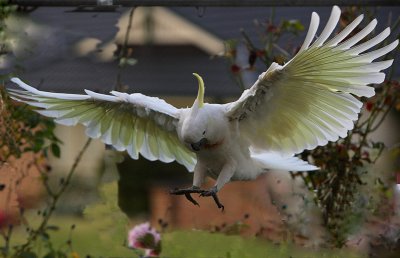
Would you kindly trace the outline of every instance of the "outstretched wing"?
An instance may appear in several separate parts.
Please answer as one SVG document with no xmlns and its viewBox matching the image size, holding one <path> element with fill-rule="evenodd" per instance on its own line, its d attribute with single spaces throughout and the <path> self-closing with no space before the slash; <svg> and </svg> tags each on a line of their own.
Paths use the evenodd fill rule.
<svg viewBox="0 0 400 258">
<path fill-rule="evenodd" d="M 133 159 L 138 159 L 139 153 L 149 160 L 159 160 L 165 162 L 171 162 L 175 160 L 186 167 L 189 171 L 193 171 L 196 160 L 194 154 L 190 151 L 179 141 L 176 131 L 176 127 L 180 114 L 180 110 L 160 99 L 146 96 L 141 94 L 128 94 L 114 91 L 109 95 L 99 94 L 85 89 L 86 95 L 51 93 L 38 90 L 26 84 L 16 77 L 11 80 L 27 91 L 8 89 L 12 99 L 40 108 L 37 112 L 45 116 L 54 118 L 57 123 L 68 125 L 75 125 L 80 123 L 87 127 L 86 134 L 92 138 L 99 138 L 107 144 L 113 145 L 119 151 L 126 150 Z"/>
<path fill-rule="evenodd" d="M 386 75 L 380 71 L 391 66 L 393 60 L 374 62 L 372 61 L 393 50 L 399 44 L 397 40 L 386 46 L 367 53 L 362 53 L 378 44 L 390 35 L 389 27 L 373 38 L 361 44 L 354 46 L 375 28 L 377 21 L 373 21 L 355 35 L 343 41 L 363 19 L 362 15 L 357 18 L 337 35 L 326 41 L 334 29 L 340 17 L 340 9 L 335 5 L 326 26 L 319 37 L 310 45 L 314 38 L 319 24 L 319 16 L 313 12 L 309 29 L 305 40 L 301 48 L 295 57 L 283 66 L 273 63 L 268 70 L 260 75 L 257 81 L 250 89 L 245 91 L 237 101 L 227 105 L 227 112 L 231 120 L 239 120 L 241 135 L 248 138 L 254 147 L 269 151 L 277 151 L 289 155 L 321 145 L 325 145 L 328 141 L 336 141 L 339 137 L 345 137 L 348 130 L 352 129 L 363 104 L 353 95 L 369 97 L 374 96 L 374 88 L 366 85 L 373 83 L 382 83 Z"/>
</svg>

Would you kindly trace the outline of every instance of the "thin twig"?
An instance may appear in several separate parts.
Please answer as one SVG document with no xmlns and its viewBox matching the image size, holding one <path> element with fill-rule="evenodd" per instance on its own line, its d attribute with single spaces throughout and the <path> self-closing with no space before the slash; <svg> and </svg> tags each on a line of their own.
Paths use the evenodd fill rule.
<svg viewBox="0 0 400 258">
<path fill-rule="evenodd" d="M 44 232 L 49 220 L 53 213 L 56 208 L 58 201 L 67 188 L 76 169 L 81 160 L 83 155 L 86 151 L 90 144 L 93 139 L 89 138 L 81 150 L 78 154 L 67 176 L 65 182 L 61 186 L 60 190 L 53 195 L 51 202 L 44 215 L 44 219 L 36 230 L 32 230 L 30 234 L 26 243 L 21 246 L 15 253 L 14 257 L 19 257 L 25 250 L 29 248 L 33 241 L 35 241 L 38 236 Z"/>
<path fill-rule="evenodd" d="M 135 7 L 132 7 L 129 14 L 128 25 L 125 34 L 124 42 L 122 46 L 118 61 L 119 61 L 123 58 L 127 58 L 128 56 L 128 50 L 127 52 L 128 43 L 130 35 L 131 27 L 132 29 L 133 16 L 135 9 Z M 126 66 L 119 65 L 118 68 L 117 78 L 116 81 L 115 90 L 120 91 L 122 91 L 122 81 L 121 79 L 123 67 Z"/>
</svg>

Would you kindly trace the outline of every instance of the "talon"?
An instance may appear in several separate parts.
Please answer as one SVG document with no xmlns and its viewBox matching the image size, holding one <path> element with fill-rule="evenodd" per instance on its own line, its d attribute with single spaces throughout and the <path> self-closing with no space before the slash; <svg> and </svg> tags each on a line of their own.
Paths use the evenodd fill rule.
<svg viewBox="0 0 400 258">
<path fill-rule="evenodd" d="M 196 200 L 195 201 L 191 195 L 191 193 L 201 193 L 205 190 L 201 190 L 199 187 L 193 186 L 192 187 L 184 189 L 180 189 L 176 188 L 170 191 L 170 194 L 179 195 L 185 195 L 186 199 L 190 201 L 192 203 L 197 206 L 201 206 L 199 204 Z"/>
<path fill-rule="evenodd" d="M 199 196 L 202 197 L 212 196 L 214 201 L 219 209 L 221 209 L 222 213 L 224 210 L 224 205 L 220 202 L 218 197 L 217 194 L 217 189 L 218 188 L 214 187 L 210 189 L 211 190 L 201 192 Z"/>
<path fill-rule="evenodd" d="M 217 205 L 218 208 L 221 209 L 222 212 L 224 212 L 224 205 L 222 205 L 222 204 L 219 200 L 216 194 L 216 192 L 214 196 L 213 194 L 212 196 L 214 200 Z"/>
<path fill-rule="evenodd" d="M 195 205 L 200 207 L 199 203 L 195 200 L 193 198 L 190 193 L 185 193 L 185 195 L 186 199 L 193 203 Z"/>
</svg>

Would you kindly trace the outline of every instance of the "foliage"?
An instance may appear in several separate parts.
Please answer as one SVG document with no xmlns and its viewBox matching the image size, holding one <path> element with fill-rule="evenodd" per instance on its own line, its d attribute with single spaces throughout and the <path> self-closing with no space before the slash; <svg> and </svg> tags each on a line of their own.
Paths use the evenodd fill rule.
<svg viewBox="0 0 400 258">
<path fill-rule="evenodd" d="M 106 241 L 115 241 L 121 244 L 126 240 L 126 235 L 128 220 L 125 214 L 121 210 L 118 205 L 118 188 L 116 181 L 108 184 L 103 185 L 100 189 L 100 202 L 90 205 L 84 209 L 84 217 L 91 221 L 93 229 L 100 233 L 100 238 L 102 238 Z"/>
<path fill-rule="evenodd" d="M 332 235 L 335 245 L 342 246 L 346 241 L 347 236 L 362 223 L 365 218 L 366 210 L 371 205 L 376 205 L 383 204 L 386 200 L 372 200 L 373 187 L 379 186 L 382 193 L 386 191 L 393 191 L 389 184 L 385 183 L 388 180 L 379 179 L 383 174 L 377 176 L 376 182 L 371 182 L 368 186 L 370 189 L 370 193 L 360 192 L 360 187 L 366 184 L 365 179 L 371 167 L 378 159 L 387 147 L 381 142 L 373 142 L 369 138 L 372 133 L 377 130 L 400 96 L 400 89 L 395 87 L 398 83 L 394 81 L 388 81 L 377 87 L 377 95 L 371 100 L 367 102 L 366 108 L 369 116 L 365 121 L 359 120 L 356 122 L 354 128 L 346 138 L 311 151 L 304 152 L 303 157 L 313 159 L 316 165 L 322 168 L 322 173 L 311 173 L 305 176 L 299 173 L 293 175 L 302 177 L 307 184 L 310 190 L 315 190 L 315 201 L 323 210 L 323 215 L 324 223 Z M 365 202 L 360 202 L 360 198 L 368 200 Z M 372 107 L 368 103 L 374 103 Z M 392 185 L 395 180 L 391 180 Z M 379 202 L 374 204 L 372 201 Z"/>
<path fill-rule="evenodd" d="M 2 253 L 4 257 L 36 257 L 37 252 L 43 252 L 43 249 L 51 256 L 48 257 L 66 257 L 63 252 L 60 251 L 53 248 L 53 244 L 49 234 L 51 231 L 58 230 L 58 226 L 49 225 L 49 221 L 53 214 L 61 197 L 67 188 L 79 162 L 92 140 L 89 139 L 78 154 L 76 159 L 66 177 L 61 179 L 57 189 L 50 188 L 47 175 L 41 171 L 44 185 L 47 191 L 48 198 L 47 205 L 42 210 L 38 210 L 37 214 L 41 219 L 37 226 L 32 226 L 26 218 L 23 209 L 20 212 L 21 219 L 26 230 L 25 233 L 25 240 L 21 243 L 15 243 L 11 241 L 12 239 L 13 225 L 9 226 L 8 231 L 1 231 L 2 235 L 5 241 L 5 244 L 2 248 Z M 72 251 L 71 241 L 70 238 L 67 242 Z M 73 230 L 74 226 L 70 228 Z M 11 244 L 13 248 L 10 249 Z"/>
<path fill-rule="evenodd" d="M 26 214 L 21 210 L 23 226 L 16 230 L 12 226 L 0 231 L 5 243 L 1 250 L 4 257 L 78 257 L 78 253 L 82 255 L 111 256 L 132 256 L 133 251 L 128 248 L 127 238 L 128 220 L 117 205 L 118 190 L 116 183 L 106 184 L 100 190 L 101 202 L 87 207 L 84 212 L 85 220 L 78 221 L 79 234 L 75 234 L 72 242 L 72 232 L 77 228 L 70 219 L 54 218 L 53 214 L 61 197 L 65 191 L 83 154 L 91 142 L 88 140 L 77 157 L 66 178 L 61 179 L 56 189 L 49 186 L 47 173 L 41 171 L 48 198 L 46 205 L 35 213 Z M 377 96 L 367 102 L 366 107 L 370 115 L 368 119 L 357 122 L 355 128 L 347 138 L 312 151 L 303 153 L 303 158 L 312 158 L 316 164 L 322 167 L 323 172 L 316 174 L 293 174 L 294 177 L 301 177 L 315 194 L 315 202 L 323 209 L 325 226 L 330 230 L 335 246 L 342 246 L 347 236 L 361 220 L 363 209 L 372 208 L 368 203 L 358 203 L 359 187 L 363 185 L 363 175 L 368 171 L 368 166 L 376 162 L 386 147 L 381 143 L 369 141 L 368 135 L 379 127 L 393 107 L 400 109 L 399 98 L 399 82 L 390 79 L 377 88 Z M 323 251 L 317 254 L 312 254 L 308 251 L 293 248 L 288 244 L 275 245 L 252 238 L 245 239 L 238 235 L 248 226 L 240 221 L 231 225 L 215 228 L 215 232 L 193 231 L 185 231 L 165 232 L 166 224 L 161 221 L 163 233 L 163 246 L 162 257 L 208 257 L 211 252 L 216 257 L 341 257 L 352 257 L 345 251 Z M 25 106 L 13 103 L 6 95 L 2 87 L 1 91 L 0 130 L 1 136 L 0 162 L 5 162 L 10 156 L 18 157 L 27 152 L 43 153 L 52 152 L 54 156 L 60 157 L 59 139 L 54 134 L 55 123 L 42 117 Z M 238 41 L 233 40 L 226 43 L 226 58 L 230 61 L 230 70 L 243 89 L 243 84 L 241 76 L 243 72 L 256 70 L 256 63 L 259 59 L 264 66 L 274 62 L 282 64 L 289 59 L 299 49 L 289 45 L 280 48 L 278 41 L 283 37 L 295 38 L 305 27 L 297 20 L 283 20 L 275 25 L 273 12 L 268 22 L 255 22 L 261 36 L 261 48 L 256 47 L 246 33 L 242 31 L 243 38 L 248 51 L 248 64 L 242 67 L 236 63 Z M 121 71 L 129 65 L 134 65 L 137 61 L 131 58 L 132 49 L 126 45 L 131 25 L 128 25 L 125 42 L 118 57 L 119 65 L 115 88 L 122 89 Z M 9 51 L 6 44 L 4 19 L 17 8 L 8 4 L 8 1 L 0 0 L 0 55 Z M 377 180 L 376 186 L 383 194 L 382 199 L 390 197 L 390 188 L 385 182 Z M 131 23 L 134 9 L 131 9 L 129 23 Z"/>
<path fill-rule="evenodd" d="M 341 250 L 321 249 L 320 250 L 299 248 L 289 243 L 274 244 L 256 237 L 250 237 L 246 238 L 238 235 L 229 235 L 198 230 L 168 230 L 162 234 L 162 251 L 160 257 L 171 257 L 182 258 L 191 257 L 195 258 L 212 257 L 228 257 L 232 258 L 259 257 L 294 257 L 298 258 L 303 257 L 311 258 L 315 257 L 322 258 L 338 258 L 342 257 L 351 258 L 361 257 L 356 254 L 346 249 Z M 121 227 L 110 236 L 106 236 L 107 232 L 98 230 L 98 227 L 92 226 L 95 224 L 100 225 L 103 217 L 76 219 L 78 218 L 53 216 L 50 221 L 50 225 L 58 225 L 58 229 L 49 231 L 49 238 L 55 251 L 63 252 L 67 257 L 71 257 L 73 253 L 78 257 L 139 257 L 141 254 L 127 247 L 127 241 L 121 241 L 121 236 L 126 238 L 127 232 L 127 227 Z M 47 253 L 45 252 L 44 238 L 39 238 L 36 248 L 30 251 L 40 257 Z M 15 235 L 16 241 L 24 241 L 25 233 L 16 230 Z M 33 224 L 40 222 L 40 218 L 31 218 L 35 216 L 33 213 L 27 216 Z M 41 253 L 39 246 L 42 246 Z M 74 229 L 70 228 L 72 224 Z"/>
<path fill-rule="evenodd" d="M 163 235 L 163 250 L 162 257 L 210 257 L 210 253 L 215 257 L 243 258 L 246 257 L 306 257 L 341 257 L 346 253 L 345 257 L 359 257 L 351 253 L 347 250 L 338 251 L 326 250 L 317 251 L 313 250 L 298 249 L 288 244 L 275 245 L 255 238 L 245 238 L 235 235 L 228 235 L 217 233 L 210 233 L 202 231 L 176 231 Z"/>
<path fill-rule="evenodd" d="M 0 137 L 0 162 L 4 162 L 13 155 L 16 158 L 20 158 L 22 154 L 31 151 L 35 153 L 42 152 L 46 157 L 49 150 L 56 157 L 60 157 L 60 149 L 59 145 L 61 142 L 54 133 L 55 125 L 54 121 L 44 117 L 33 111 L 25 105 L 18 104 L 10 100 L 5 91 L 4 87 L 0 86 Z"/>
<path fill-rule="evenodd" d="M 12 14 L 17 10 L 17 6 L 15 5 L 10 4 L 8 0 L 0 0 L 0 59 L 1 61 L 1 57 L 9 52 L 9 43 L 7 39 L 6 30 L 5 19 Z"/>
<path fill-rule="evenodd" d="M 49 237 L 49 231 L 55 230 L 59 227 L 48 225 L 49 219 L 56 207 L 57 202 L 59 198 L 64 191 L 74 170 L 73 166 L 69 177 L 60 182 L 60 188 L 56 190 L 49 189 L 48 180 L 48 172 L 51 168 L 42 166 L 42 157 L 46 157 L 49 150 L 56 157 L 60 157 L 60 149 L 59 145 L 61 142 L 54 133 L 55 123 L 51 120 L 41 116 L 26 106 L 11 101 L 6 92 L 3 85 L 0 85 L 0 166 L 12 159 L 17 160 L 27 153 L 35 153 L 32 163 L 42 177 L 46 189 L 49 196 L 49 201 L 47 206 L 42 210 L 38 210 L 38 215 L 43 219 L 37 228 L 33 227 L 28 222 L 25 217 L 25 210 L 20 206 L 18 217 L 20 221 L 15 223 L 23 223 L 26 230 L 26 241 L 19 244 L 14 243 L 12 237 L 15 226 L 14 223 L 8 225 L 2 225 L 0 229 L 1 236 L 4 240 L 4 245 L 1 246 L 1 254 L 5 257 L 38 257 L 32 250 L 32 248 L 38 238 L 43 239 L 45 253 L 44 257 L 67 257 L 64 253 L 58 250 L 54 249 Z M 8 36 L 6 32 L 6 26 L 5 19 L 17 10 L 17 5 L 11 5 L 9 1 L 0 0 L 0 58 L 12 53 Z M 11 77 L 11 70 L 9 73 L 1 74 L 1 80 Z M 6 187 L 12 187 L 2 184 L 2 190 Z M 20 171 L 22 176 L 27 172 Z"/>
<path fill-rule="evenodd" d="M 243 91 L 245 88 L 242 78 L 242 73 L 246 71 L 252 71 L 256 70 L 256 63 L 259 59 L 263 64 L 268 65 L 273 62 L 281 64 L 289 60 L 296 50 L 297 49 L 288 50 L 289 45 L 283 48 L 279 46 L 278 42 L 282 36 L 288 38 L 287 42 L 289 42 L 297 36 L 304 30 L 304 27 L 299 20 L 282 20 L 277 24 L 274 23 L 274 9 L 272 9 L 270 18 L 265 22 L 257 20 L 254 22 L 257 30 L 257 34 L 260 39 L 260 45 L 263 47 L 257 47 L 255 43 L 250 38 L 246 32 L 242 29 L 241 32 L 244 43 L 248 51 L 248 61 L 247 65 L 239 65 L 237 62 L 238 47 L 239 43 L 238 40 L 233 39 L 225 41 L 225 48 L 224 57 L 229 63 L 231 72 L 239 86 L 240 86 Z"/>
<path fill-rule="evenodd" d="M 0 164 L 6 161 L 9 157 L 13 156 L 18 159 L 22 153 L 32 151 L 35 153 L 41 152 L 46 156 L 49 148 L 55 157 L 60 157 L 60 152 L 59 144 L 62 142 L 54 135 L 55 123 L 51 120 L 43 117 L 29 109 L 24 105 L 17 104 L 13 102 L 8 98 L 3 85 L 0 84 Z M 17 10 L 17 5 L 12 5 L 8 0 L 0 0 L 0 63 L 4 56 L 12 52 L 8 36 L 6 32 L 6 25 L 5 20 Z M 8 79 L 11 74 L 1 74 L 0 79 Z"/>
<path fill-rule="evenodd" d="M 1 235 L 5 241 L 0 253 L 5 257 L 68 257 L 67 253 L 77 256 L 72 249 L 71 233 L 66 242 L 67 246 L 53 247 L 52 231 L 58 231 L 59 226 L 49 225 L 51 218 L 55 211 L 61 197 L 67 188 L 78 164 L 91 141 L 89 138 L 78 154 L 66 177 L 61 179 L 57 187 L 51 187 L 48 173 L 39 166 L 36 166 L 42 178 L 48 199 L 45 206 L 37 212 L 39 220 L 34 223 L 26 217 L 25 211 L 21 209 L 19 216 L 25 230 L 23 234 L 24 241 L 14 241 L 13 234 L 16 228 L 11 224 L 4 228 L 0 228 Z M 60 157 L 60 141 L 54 133 L 55 123 L 51 120 L 43 117 L 24 105 L 16 103 L 10 100 L 3 86 L 0 89 L 1 96 L 0 123 L 1 142 L 0 151 L 0 162 L 5 162 L 11 157 L 19 158 L 24 154 L 29 152 L 40 153 L 46 157 L 49 150 L 56 157 Z M 11 53 L 13 48 L 9 48 L 5 20 L 10 14 L 17 10 L 17 6 L 10 5 L 8 1 L 0 1 L 0 27 L 1 45 L 0 58 Z M 126 219 L 107 217 L 109 224 L 102 222 L 109 229 L 116 229 L 119 233 L 113 236 L 113 240 L 124 240 Z M 120 61 L 119 68 L 123 68 L 127 65 L 134 65 L 135 59 L 129 58 L 126 46 L 124 46 L 123 51 L 118 57 Z M 119 211 L 115 199 L 117 195 L 116 188 L 110 188 L 106 186 L 104 191 L 112 191 L 113 200 L 112 204 Z M 12 74 L 11 70 L 8 74 L 1 74 L 1 79 L 8 79 Z M 121 87 L 120 74 L 118 72 L 117 87 Z M 121 228 L 116 227 L 116 221 L 121 222 Z M 108 215 L 111 211 L 108 206 L 105 211 Z M 101 205 L 92 209 L 102 210 Z M 132 20 L 133 10 L 132 8 L 130 21 Z M 87 211 L 90 217 L 90 207 Z M 96 216 L 102 216 L 101 212 Z M 47 171 L 52 169 L 48 166 Z M 1 184 L 2 189 L 6 186 Z M 109 205 L 112 202 L 105 202 Z M 71 231 L 76 227 L 72 226 Z"/>
<path fill-rule="evenodd" d="M 388 148 L 381 142 L 374 142 L 370 140 L 370 135 L 378 129 L 386 118 L 390 111 L 394 109 L 400 110 L 400 85 L 398 81 L 392 79 L 393 67 L 386 80 L 382 85 L 375 85 L 376 95 L 367 101 L 365 106 L 368 116 L 365 120 L 359 119 L 355 124 L 354 128 L 345 139 L 329 143 L 325 146 L 319 147 L 311 151 L 304 151 L 301 155 L 303 159 L 312 161 L 322 169 L 317 173 L 292 173 L 292 177 L 299 177 L 305 182 L 308 188 L 314 195 L 314 202 L 322 209 L 324 226 L 329 230 L 331 243 L 337 247 L 342 247 L 350 233 L 354 232 L 365 219 L 366 214 L 372 215 L 368 211 L 373 206 L 383 205 L 387 199 L 372 197 L 373 191 L 361 192 L 361 187 L 366 184 L 364 179 L 372 166 L 376 163 L 380 156 Z M 257 46 L 243 30 L 242 32 L 243 40 L 248 51 L 248 66 L 239 66 L 236 62 L 237 58 L 238 40 L 226 41 L 225 57 L 230 63 L 232 73 L 243 88 L 244 84 L 241 79 L 243 72 L 250 70 L 255 70 L 256 62 L 260 61 L 263 72 L 273 61 L 282 65 L 287 61 L 299 50 L 299 46 L 292 46 L 289 40 L 285 40 L 286 44 L 284 48 L 277 46 L 283 35 L 291 35 L 293 40 L 305 27 L 298 21 L 290 20 L 282 20 L 277 25 L 274 21 L 274 13 L 272 13 L 270 19 L 266 22 L 255 21 L 259 36 L 261 48 Z M 344 10 L 339 23 L 342 28 L 354 19 L 360 10 L 353 7 Z M 381 192 L 390 192 L 393 188 L 389 187 L 394 183 L 394 170 L 390 181 L 384 180 L 378 175 L 374 175 L 377 179 L 375 185 L 380 185 Z M 397 31 L 400 20 L 399 17 L 391 26 L 392 34 Z M 387 56 L 383 59 L 393 59 L 393 56 Z M 369 185 L 371 189 L 374 185 Z"/>
</svg>

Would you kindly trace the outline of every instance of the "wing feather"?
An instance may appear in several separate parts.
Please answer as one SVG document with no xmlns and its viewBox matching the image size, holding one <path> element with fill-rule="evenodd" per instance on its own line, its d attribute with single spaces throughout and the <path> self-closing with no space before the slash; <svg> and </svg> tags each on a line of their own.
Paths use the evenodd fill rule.
<svg viewBox="0 0 400 258">
<path fill-rule="evenodd" d="M 362 14 L 359 16 L 339 33 L 334 37 L 326 43 L 326 46 L 331 46 L 329 47 L 335 46 L 344 39 L 360 24 L 364 17 L 364 15 Z"/>
<path fill-rule="evenodd" d="M 369 49 L 379 44 L 389 36 L 390 32 L 389 27 L 365 43 L 357 44 L 373 31 L 377 24 L 376 20 L 371 21 L 368 25 L 353 36 L 345 40 L 363 19 L 363 15 L 358 17 L 334 37 L 329 38 L 335 28 L 340 17 L 340 9 L 335 6 L 327 23 L 320 36 L 313 42 L 319 23 L 319 16 L 313 12 L 311 19 L 310 26 L 304 42 L 296 56 L 283 66 L 273 63 L 268 70 L 260 75 L 258 81 L 236 101 L 226 105 L 228 117 L 232 121 L 238 121 L 241 136 L 248 138 L 255 149 L 271 152 L 280 152 L 287 156 L 299 153 L 305 149 L 311 149 L 346 136 L 348 131 L 352 129 L 362 106 L 362 102 L 355 97 L 372 97 L 376 91 L 369 84 L 384 82 L 385 74 L 380 71 L 392 66 L 393 60 L 372 62 L 376 59 L 385 55 L 394 49 L 398 44 L 398 40 L 376 50 L 365 52 Z"/>
<path fill-rule="evenodd" d="M 350 38 L 341 44 L 336 48 L 340 50 L 344 50 L 348 49 L 353 46 L 360 41 L 374 30 L 377 24 L 377 20 L 375 19 L 374 19 L 363 29 L 355 35 Z"/>
<path fill-rule="evenodd" d="M 314 45 L 317 47 L 321 46 L 328 38 L 331 34 L 335 28 L 339 20 L 341 11 L 340 10 L 337 6 L 332 7 L 332 11 L 329 19 L 327 23 L 327 24 L 319 37 L 313 44 Z"/>
<path fill-rule="evenodd" d="M 85 90 L 86 95 L 66 94 L 46 92 L 35 89 L 17 78 L 11 80 L 25 90 L 9 90 L 10 96 L 16 100 L 38 108 L 36 111 L 42 115 L 54 118 L 57 123 L 68 125 L 75 125 L 80 123 L 87 127 L 86 134 L 92 138 L 99 138 L 107 144 L 113 145 L 119 151 L 127 150 L 128 154 L 135 159 L 139 158 L 139 153 L 144 157 L 150 160 L 160 160 L 164 162 L 171 162 L 175 160 L 186 167 L 189 171 L 193 171 L 195 162 L 195 155 L 179 141 L 176 131 L 176 127 L 181 111 L 161 100 L 140 94 L 130 94 L 113 91 L 108 95 L 97 93 L 89 90 Z"/>
</svg>

